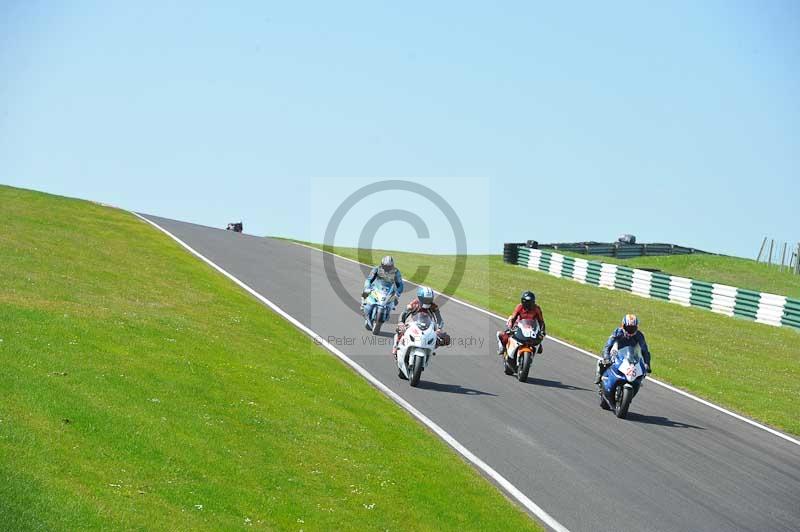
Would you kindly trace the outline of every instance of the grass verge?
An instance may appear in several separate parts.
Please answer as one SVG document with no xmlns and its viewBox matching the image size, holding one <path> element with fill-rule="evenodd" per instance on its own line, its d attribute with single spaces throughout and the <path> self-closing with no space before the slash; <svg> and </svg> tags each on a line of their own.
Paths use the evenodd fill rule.
<svg viewBox="0 0 800 532">
<path fill-rule="evenodd" d="M 258 528 L 288 530 L 387 530 L 539 529 L 537 525 L 436 437 L 308 338 L 163 235 L 128 213 L 85 202 L 0 186 L 0 396 L 0 522 L 5 530 L 157 529 L 161 530 Z"/>
<path fill-rule="evenodd" d="M 547 274 L 503 263 L 501 257 L 472 255 L 468 257 L 464 278 L 452 295 L 504 316 L 511 313 L 522 291 L 533 289 L 544 311 L 548 333 L 592 352 L 599 352 L 609 334 L 625 313 L 638 313 L 653 356 L 654 376 L 688 391 L 795 435 L 800 434 L 800 332 L 786 327 L 779 328 L 719 315 L 700 309 L 690 308 L 557 278 Z M 334 248 L 339 255 L 373 264 L 386 254 L 394 255 L 398 267 L 414 282 L 428 284 L 436 289 L 444 289 L 455 266 L 455 256 L 427 255 L 381 250 L 359 250 L 351 248 Z M 414 278 L 417 271 L 429 271 L 426 278 Z"/>
</svg>

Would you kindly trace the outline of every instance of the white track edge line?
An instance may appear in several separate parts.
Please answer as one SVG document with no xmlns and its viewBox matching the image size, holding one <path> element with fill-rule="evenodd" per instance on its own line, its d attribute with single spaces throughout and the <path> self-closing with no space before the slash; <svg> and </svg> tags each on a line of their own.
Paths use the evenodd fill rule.
<svg viewBox="0 0 800 532">
<path fill-rule="evenodd" d="M 460 454 L 493 480 L 509 494 L 550 528 L 558 532 L 569 532 L 569 530 L 557 521 L 484 461 L 470 451 L 445 430 L 384 384 L 365 369 L 320 336 L 265 297 L 197 251 L 177 237 L 151 220 L 133 212 L 134 215 L 156 228 L 171 238 L 191 253 L 225 276 L 309 336 L 319 345 L 324 347 L 344 362 L 370 383 L 414 416 Z"/>
<path fill-rule="evenodd" d="M 648 376 L 647 381 L 658 385 L 734 418 L 760 429 L 796 445 L 800 446 L 800 440 L 746 417 L 666 383 Z M 450 296 L 443 295 L 450 300 L 505 322 L 506 318 L 479 307 Z M 335 253 L 294 241 L 289 241 L 293 244 L 317 251 L 321 253 L 327 253 L 347 261 L 366 266 L 368 265 Z M 561 339 L 548 335 L 547 338 L 572 349 L 595 359 L 599 359 L 600 357 L 579 347 L 573 345 Z M 411 281 L 403 281 L 416 286 L 420 285 Z"/>
</svg>

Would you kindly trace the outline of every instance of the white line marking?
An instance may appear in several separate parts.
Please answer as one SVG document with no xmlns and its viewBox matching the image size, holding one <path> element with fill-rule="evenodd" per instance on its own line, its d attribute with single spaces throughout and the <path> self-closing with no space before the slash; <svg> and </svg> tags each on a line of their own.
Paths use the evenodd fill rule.
<svg viewBox="0 0 800 532">
<path fill-rule="evenodd" d="M 438 425 L 393 391 L 362 367 L 319 335 L 240 280 L 198 252 L 174 235 L 154 222 L 134 212 L 134 215 L 161 231 L 178 243 L 191 253 L 228 278 L 305 333 L 340 359 L 379 390 L 389 397 L 419 420 L 465 458 L 472 463 L 503 488 L 509 494 L 550 528 L 558 532 L 569 532 L 567 528 L 563 526 L 495 470 L 474 454 Z"/>
<path fill-rule="evenodd" d="M 800 446 L 800 440 L 741 415 L 675 387 L 669 384 L 650 377 L 647 380 L 690 399 L 765 431 L 796 445 Z M 439 294 L 457 303 L 505 322 L 507 318 L 502 317 L 487 310 L 457 299 L 453 297 Z M 548 335 L 547 339 L 551 340 L 598 360 L 600 357 L 579 347 L 573 345 L 561 339 Z M 315 250 L 321 253 L 328 253 L 344 260 L 366 266 L 370 266 L 352 259 L 308 245 L 297 242 L 289 241 L 293 244 Z M 411 281 L 403 281 L 413 285 L 419 286 L 418 284 Z"/>
</svg>

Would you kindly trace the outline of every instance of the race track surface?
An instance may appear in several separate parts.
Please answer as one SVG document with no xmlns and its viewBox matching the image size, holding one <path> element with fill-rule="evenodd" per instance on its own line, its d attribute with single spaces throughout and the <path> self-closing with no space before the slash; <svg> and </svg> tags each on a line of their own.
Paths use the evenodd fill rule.
<svg viewBox="0 0 800 532">
<path fill-rule="evenodd" d="M 267 298 L 332 343 L 416 407 L 520 489 L 569 530 L 752 531 L 800 530 L 800 447 L 655 384 L 647 383 L 632 403 L 628 420 L 620 420 L 599 408 L 593 381 L 595 360 L 578 351 L 549 340 L 544 343 L 545 353 L 536 357 L 527 384 L 504 375 L 496 351 L 495 332 L 501 323 L 496 319 L 455 302 L 447 302 L 441 310 L 455 345 L 439 351 L 416 390 L 399 379 L 390 350 L 389 325 L 381 338 L 364 331 L 363 321 L 332 289 L 323 266 L 323 253 L 285 241 L 249 236 L 153 216 L 146 216 Z M 354 296 L 360 292 L 364 276 L 359 265 L 336 257 L 333 264 L 344 287 Z M 408 303 L 416 287 L 408 284 L 400 304 Z M 546 313 L 558 312 L 557 303 L 545 304 Z"/>
</svg>

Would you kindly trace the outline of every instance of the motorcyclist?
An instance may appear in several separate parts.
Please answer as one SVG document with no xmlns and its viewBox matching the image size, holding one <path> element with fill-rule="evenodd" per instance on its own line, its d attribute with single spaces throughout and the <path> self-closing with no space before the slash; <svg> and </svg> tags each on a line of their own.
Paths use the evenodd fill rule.
<svg viewBox="0 0 800 532">
<path fill-rule="evenodd" d="M 595 384 L 599 384 L 603 374 L 606 370 L 613 362 L 611 355 L 611 351 L 614 346 L 619 349 L 638 345 L 641 349 L 645 364 L 647 374 L 651 373 L 650 361 L 651 357 L 644 335 L 638 327 L 639 323 L 638 317 L 633 314 L 626 314 L 623 318 L 621 326 L 615 329 L 609 337 L 602 351 L 602 358 L 598 360 L 597 365 Z"/>
<path fill-rule="evenodd" d="M 376 280 L 380 279 L 390 285 L 395 285 L 397 298 L 396 297 L 394 304 L 396 306 L 400 296 L 404 290 L 404 285 L 401 272 L 395 267 L 394 258 L 388 255 L 383 257 L 379 266 L 372 268 L 365 281 L 361 296 L 362 298 L 362 308 L 366 298 L 372 289 L 372 285 Z M 365 326 L 368 327 L 368 323 L 365 319 Z"/>
<path fill-rule="evenodd" d="M 405 331 L 407 319 L 420 312 L 426 312 L 430 314 L 433 320 L 437 336 L 437 347 L 450 344 L 450 338 L 448 334 L 443 331 L 444 322 L 441 313 L 437 304 L 433 302 L 434 296 L 434 291 L 429 287 L 421 286 L 417 289 L 416 298 L 409 303 L 401 315 L 394 338 L 393 347 L 391 353 L 397 355 L 398 344 Z"/>
<path fill-rule="evenodd" d="M 512 315 L 507 319 L 505 332 L 497 331 L 498 349 L 498 355 L 502 356 L 505 351 L 511 332 L 520 320 L 534 320 L 538 322 L 541 330 L 542 337 L 546 336 L 546 330 L 541 307 L 536 304 L 536 295 L 531 291 L 526 291 L 521 294 L 520 303 L 516 307 Z M 540 342 L 537 353 L 543 353 L 543 348 Z"/>
<path fill-rule="evenodd" d="M 379 266 L 372 268 L 365 281 L 362 293 L 362 298 L 366 298 L 372 288 L 372 284 L 379 278 L 388 284 L 395 286 L 397 295 L 401 295 L 404 289 L 404 285 L 401 273 L 395 266 L 394 260 L 392 256 L 387 255 L 383 257 Z"/>
</svg>

